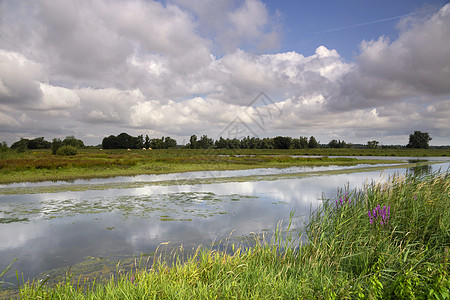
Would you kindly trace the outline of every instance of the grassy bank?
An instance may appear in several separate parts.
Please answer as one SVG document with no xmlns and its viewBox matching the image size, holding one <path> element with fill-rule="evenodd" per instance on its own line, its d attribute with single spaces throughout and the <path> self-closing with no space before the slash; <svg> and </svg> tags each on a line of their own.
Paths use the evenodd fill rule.
<svg viewBox="0 0 450 300">
<path fill-rule="evenodd" d="M 449 150 L 389 149 L 384 150 L 378 149 L 371 150 L 367 149 L 336 149 L 270 150 L 244 149 L 240 150 L 214 149 L 210 150 L 178 149 L 145 151 L 141 150 L 114 150 L 82 149 L 77 155 L 69 156 L 52 155 L 49 150 L 28 151 L 20 153 L 11 150 L 0 152 L 0 183 L 6 183 L 26 181 L 61 180 L 69 180 L 81 178 L 87 178 L 121 176 L 145 174 L 157 174 L 192 171 L 232 170 L 271 167 L 338 165 L 344 166 L 360 163 L 376 164 L 379 160 L 369 160 L 359 161 L 353 158 L 331 158 L 327 156 L 390 156 L 394 161 L 397 156 L 419 157 L 434 156 L 445 156 L 449 155 Z M 290 157 L 293 156 L 312 155 L 312 157 Z"/>
<path fill-rule="evenodd" d="M 360 161 L 353 158 L 305 157 L 292 157 L 292 155 L 304 155 L 299 150 L 201 150 L 179 149 L 145 151 L 141 150 L 112 150 L 87 149 L 79 151 L 78 155 L 68 156 L 52 155 L 49 150 L 29 151 L 18 153 L 10 151 L 0 153 L 0 183 L 5 183 L 26 181 L 65 180 L 84 178 L 107 177 L 146 174 L 156 174 L 195 171 L 230 170 L 271 167 L 307 166 L 336 165 L 345 166 L 360 163 L 376 164 L 380 162 L 376 160 L 368 160 Z"/>
<path fill-rule="evenodd" d="M 369 184 L 362 190 L 341 190 L 335 199 L 325 199 L 322 206 L 312 216 L 304 233 L 310 242 L 299 246 L 300 235 L 292 234 L 287 225 L 287 234 L 279 229 L 271 241 L 266 242 L 256 239 L 253 248 L 236 248 L 232 245 L 228 245 L 228 254 L 199 247 L 187 260 L 176 259 L 184 256 L 182 248 L 173 254 L 170 265 L 165 259 L 154 259 L 151 270 L 122 273 L 108 281 L 87 286 L 73 277 L 56 285 L 48 286 L 38 282 L 23 285 L 20 289 L 21 299 L 248 299 L 449 299 L 450 281 L 449 277 L 450 257 L 450 178 L 448 174 L 432 174 L 422 178 L 412 176 L 391 178 L 387 183 Z"/>
</svg>

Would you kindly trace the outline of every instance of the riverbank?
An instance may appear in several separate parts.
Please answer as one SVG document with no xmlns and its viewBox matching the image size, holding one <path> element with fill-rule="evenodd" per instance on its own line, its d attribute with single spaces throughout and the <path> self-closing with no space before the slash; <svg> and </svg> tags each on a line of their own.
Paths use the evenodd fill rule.
<svg viewBox="0 0 450 300">
<path fill-rule="evenodd" d="M 83 179 L 120 176 L 131 176 L 145 174 L 158 174 L 197 171 L 212 171 L 235 170 L 258 168 L 281 168 L 295 166 L 314 166 L 333 165 L 342 166 L 355 165 L 359 163 L 370 164 L 376 164 L 380 161 L 369 159 L 359 160 L 347 157 L 331 158 L 327 156 L 387 156 L 392 157 L 392 161 L 384 161 L 384 163 L 399 163 L 394 157 L 404 157 L 421 158 L 429 156 L 448 156 L 450 150 L 390 149 L 297 149 L 283 150 L 275 149 L 269 150 L 247 149 L 238 150 L 216 149 L 207 150 L 197 149 L 133 150 L 118 150 L 80 149 L 77 155 L 69 156 L 52 155 L 49 150 L 26 151 L 18 154 L 14 151 L 5 151 L 0 153 L 0 184 L 30 181 L 29 182 Z"/>
<path fill-rule="evenodd" d="M 111 280 L 88 285 L 74 275 L 54 286 L 47 286 L 40 281 L 23 285 L 20 290 L 20 298 L 25 299 L 43 298 L 48 299 L 196 299 L 223 298 L 270 299 L 279 298 L 332 299 L 352 298 L 361 299 L 373 298 L 377 299 L 394 298 L 398 299 L 425 298 L 446 299 L 450 286 L 449 273 L 450 221 L 450 177 L 446 174 L 432 174 L 421 178 L 410 176 L 393 177 L 385 184 L 370 183 L 362 190 L 342 190 L 336 198 L 324 200 L 318 211 L 313 214 L 303 234 L 310 242 L 301 246 L 302 234 L 291 233 L 290 226 L 280 226 L 272 240 L 266 240 L 255 237 L 255 246 L 248 248 L 237 248 L 232 244 L 227 246 L 229 253 L 200 248 L 185 261 L 182 247 L 170 255 L 173 259 L 168 261 L 156 255 L 150 271 L 140 270 L 120 274 Z"/>
</svg>

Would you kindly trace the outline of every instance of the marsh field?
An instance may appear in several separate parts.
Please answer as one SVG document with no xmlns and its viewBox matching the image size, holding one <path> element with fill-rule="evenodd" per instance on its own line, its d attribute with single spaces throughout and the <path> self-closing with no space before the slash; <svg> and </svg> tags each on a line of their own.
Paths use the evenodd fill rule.
<svg viewBox="0 0 450 300">
<path fill-rule="evenodd" d="M 102 150 L 95 149 L 81 149 L 77 155 L 69 156 L 52 155 L 50 150 L 28 150 L 22 153 L 10 150 L 0 152 L 0 183 L 52 180 L 70 180 L 82 178 L 90 178 L 120 176 L 130 176 L 144 174 L 160 174 L 193 171 L 206 171 L 233 170 L 270 167 L 277 168 L 292 166 L 350 165 L 358 163 L 355 157 L 365 157 L 365 162 L 373 164 L 380 162 L 371 158 L 372 156 L 391 157 L 393 162 L 398 161 L 395 157 L 410 157 L 411 159 L 425 157 L 450 157 L 450 150 L 426 149 L 319 149 L 285 150 L 276 149 L 268 150 L 244 149 L 166 149 L 146 151 L 137 148 L 130 151 L 122 150 Z"/>
<path fill-rule="evenodd" d="M 259 299 L 354 299 L 417 298 L 446 299 L 450 285 L 448 276 L 450 239 L 449 150 L 379 149 L 231 150 L 113 150 L 83 149 L 75 156 L 57 156 L 45 151 L 0 152 L 0 298 L 45 299 L 210 299 L 248 298 Z"/>
</svg>

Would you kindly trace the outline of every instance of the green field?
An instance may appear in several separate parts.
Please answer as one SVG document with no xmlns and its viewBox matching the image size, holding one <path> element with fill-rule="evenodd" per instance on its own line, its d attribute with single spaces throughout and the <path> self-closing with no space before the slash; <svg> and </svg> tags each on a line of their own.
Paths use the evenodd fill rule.
<svg viewBox="0 0 450 300">
<path fill-rule="evenodd" d="M 228 252 L 218 251 L 202 247 L 186 257 L 183 247 L 169 254 L 170 260 L 156 254 L 149 270 L 139 270 L 140 264 L 145 264 L 146 258 L 136 260 L 135 267 L 131 272 L 119 272 L 109 280 L 88 281 L 84 278 L 70 275 L 57 284 L 46 284 L 38 281 L 22 284 L 18 292 L 4 291 L 3 295 L 18 296 L 22 299 L 449 299 L 450 235 L 450 177 L 446 174 L 432 174 L 421 178 L 411 176 L 395 176 L 385 184 L 372 183 L 359 190 L 342 190 L 336 199 L 324 199 L 323 204 L 312 216 L 304 232 L 295 233 L 290 230 L 291 226 L 280 226 L 273 237 L 255 236 L 254 246 L 242 248 L 233 244 L 224 245 Z M 309 243 L 301 243 L 301 236 L 307 236 Z M 372 216 L 374 209 L 378 211 L 377 217 Z"/>
<path fill-rule="evenodd" d="M 194 171 L 229 170 L 274 167 L 333 165 L 351 165 L 359 163 L 376 164 L 378 160 L 366 160 L 362 161 L 351 158 L 332 158 L 326 157 L 335 155 L 350 156 L 390 156 L 395 163 L 395 157 L 405 156 L 416 158 L 431 156 L 446 156 L 450 154 L 450 150 L 383 149 L 316 149 L 284 150 L 275 149 L 269 150 L 244 149 L 238 150 L 216 149 L 205 150 L 197 149 L 170 149 L 146 151 L 134 149 L 130 151 L 122 150 L 103 150 L 95 149 L 80 149 L 76 155 L 70 156 L 51 155 L 50 150 L 30 150 L 20 153 L 10 150 L 0 152 L 0 183 L 6 183 L 28 181 L 59 180 L 69 180 L 81 178 L 107 177 L 146 174 L 157 174 Z M 293 155 L 308 155 L 313 157 L 290 157 Z"/>
</svg>

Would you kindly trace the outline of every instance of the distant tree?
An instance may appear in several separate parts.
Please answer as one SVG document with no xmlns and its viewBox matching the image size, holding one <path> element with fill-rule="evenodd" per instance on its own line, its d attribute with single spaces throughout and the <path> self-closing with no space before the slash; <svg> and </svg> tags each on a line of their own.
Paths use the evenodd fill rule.
<svg viewBox="0 0 450 300">
<path fill-rule="evenodd" d="M 228 147 L 228 143 L 227 140 L 226 140 L 222 137 L 219 138 L 219 139 L 215 141 L 215 148 L 218 149 L 226 149 Z"/>
<path fill-rule="evenodd" d="M 338 148 L 338 144 L 339 145 L 337 140 L 335 139 L 331 140 L 328 144 L 329 148 Z"/>
<path fill-rule="evenodd" d="M 102 142 L 102 148 L 107 149 L 118 149 L 117 137 L 113 135 L 111 135 L 109 136 L 104 138 Z"/>
<path fill-rule="evenodd" d="M 260 142 L 260 149 L 272 149 L 274 148 L 273 139 L 269 138 L 263 138 Z"/>
<path fill-rule="evenodd" d="M 328 145 L 330 149 L 331 148 L 343 148 L 347 147 L 347 145 L 345 141 L 337 140 L 334 139 L 330 141 Z"/>
<path fill-rule="evenodd" d="M 303 149 L 307 148 L 308 144 L 308 138 L 306 137 L 300 136 L 299 141 L 301 150 L 302 149 Z"/>
<path fill-rule="evenodd" d="M 195 135 L 193 135 L 190 137 L 189 148 L 194 149 L 198 149 L 198 145 L 197 136 Z"/>
<path fill-rule="evenodd" d="M 68 136 L 62 141 L 62 145 L 65 146 L 72 146 L 78 148 L 83 148 L 84 146 L 84 142 L 81 140 L 77 139 L 73 136 Z"/>
<path fill-rule="evenodd" d="M 318 148 L 319 146 L 319 144 L 314 137 L 315 136 L 311 136 L 308 143 L 308 148 Z"/>
<path fill-rule="evenodd" d="M 154 138 L 150 140 L 150 147 L 153 149 L 163 149 L 164 147 L 164 137 L 160 138 L 162 139 L 156 138 Z"/>
<path fill-rule="evenodd" d="M 20 140 L 16 142 L 11 145 L 11 149 L 16 149 L 16 151 L 20 153 L 20 152 L 24 152 L 28 147 L 29 139 L 21 138 L 20 139 Z"/>
<path fill-rule="evenodd" d="M 53 156 L 54 155 L 56 155 L 59 148 L 62 147 L 63 143 L 62 143 L 61 139 L 57 138 L 54 138 L 52 141 L 52 145 L 51 147 Z"/>
<path fill-rule="evenodd" d="M 205 149 L 212 148 L 214 146 L 214 142 L 213 139 L 207 137 L 207 135 L 203 135 L 197 143 L 198 147 L 198 148 Z"/>
<path fill-rule="evenodd" d="M 229 141 L 229 145 L 228 148 L 231 149 L 239 149 L 240 147 L 240 143 L 239 139 L 235 138 L 231 139 L 226 139 Z"/>
<path fill-rule="evenodd" d="M 370 149 L 376 149 L 378 146 L 379 142 L 375 140 L 371 140 L 373 141 L 368 141 L 367 144 L 367 148 Z"/>
<path fill-rule="evenodd" d="M 135 138 L 126 133 L 122 133 L 117 136 L 117 147 L 118 149 L 122 149 L 137 148 L 135 147 L 136 141 L 135 143 Z"/>
<path fill-rule="evenodd" d="M 47 149 L 51 148 L 51 143 L 45 140 L 44 137 L 39 137 L 28 141 L 27 148 L 30 149 Z"/>
<path fill-rule="evenodd" d="M 144 147 L 149 148 L 150 146 L 150 139 L 148 135 L 145 136 Z"/>
<path fill-rule="evenodd" d="M 136 139 L 135 137 L 134 143 L 135 141 L 135 144 L 133 148 L 135 148 L 139 149 L 144 147 L 144 139 L 143 135 L 138 135 Z"/>
<path fill-rule="evenodd" d="M 429 135 L 428 133 L 419 131 L 414 131 L 414 134 L 409 135 L 409 142 L 407 146 L 405 147 L 412 148 L 420 148 L 425 149 L 429 148 L 429 143 L 432 139 Z"/>
<path fill-rule="evenodd" d="M 251 140 L 249 136 L 246 136 L 248 137 L 244 137 L 241 141 L 240 139 L 240 148 L 243 149 L 249 149 L 250 147 L 250 142 Z"/>
<path fill-rule="evenodd" d="M 165 137 L 164 140 L 164 148 L 167 149 L 172 148 L 176 148 L 177 146 L 177 142 L 176 140 L 169 137 Z"/>
<path fill-rule="evenodd" d="M 278 136 L 273 139 L 273 144 L 275 149 L 289 149 L 291 144 L 291 139 L 290 137 L 286 137 Z"/>
</svg>

